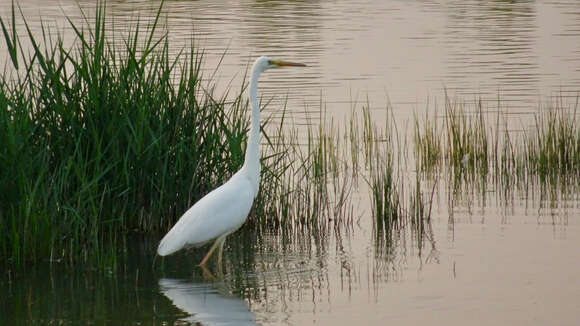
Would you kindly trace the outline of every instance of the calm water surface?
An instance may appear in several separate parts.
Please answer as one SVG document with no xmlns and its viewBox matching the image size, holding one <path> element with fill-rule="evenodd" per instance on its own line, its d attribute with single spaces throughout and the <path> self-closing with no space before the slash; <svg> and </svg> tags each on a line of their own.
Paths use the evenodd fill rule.
<svg viewBox="0 0 580 326">
<path fill-rule="evenodd" d="M 203 253 L 191 252 L 151 264 L 157 242 L 134 238 L 118 272 L 104 273 L 79 268 L 72 271 L 58 264 L 35 266 L 25 271 L 9 271 L 3 274 L 0 321 L 6 325 L 67 325 L 86 324 L 109 325 L 161 324 L 242 325 L 349 325 L 355 323 L 374 325 L 397 323 L 412 325 L 431 323 L 438 325 L 576 325 L 580 295 L 578 253 L 580 235 L 579 208 L 574 208 L 562 217 L 554 218 L 553 211 L 531 206 L 527 209 L 517 208 L 510 214 L 498 214 L 498 209 L 474 207 L 471 214 L 455 212 L 455 222 L 449 223 L 449 214 L 436 213 L 431 238 L 418 247 L 415 240 L 408 236 L 397 237 L 392 243 L 377 240 L 372 231 L 364 226 L 355 226 L 348 232 L 331 233 L 322 238 L 306 231 L 298 231 L 291 238 L 278 234 L 251 234 L 240 232 L 231 238 L 225 255 L 223 277 L 217 281 L 216 265 L 209 264 L 211 270 L 205 273 L 196 265 Z M 545 213 L 538 217 L 538 210 Z"/>
<path fill-rule="evenodd" d="M 382 325 L 386 324 L 485 325 L 578 325 L 580 289 L 580 201 L 578 192 L 557 201 L 542 200 L 526 195 L 515 196 L 507 205 L 498 200 L 483 200 L 477 196 L 449 205 L 443 185 L 435 198 L 431 235 L 419 240 L 409 230 L 390 240 L 373 231 L 369 204 L 364 193 L 356 207 L 357 222 L 347 228 L 330 226 L 330 232 L 298 229 L 289 234 L 237 232 L 227 243 L 222 277 L 212 263 L 208 272 L 195 267 L 205 252 L 193 251 L 163 260 L 153 258 L 158 239 L 130 239 L 120 258 L 119 270 L 106 272 L 41 264 L 22 271 L 4 267 L 0 283 L 0 325 L 76 325 L 195 324 L 208 325 Z M 211 75 L 225 53 L 213 78 L 219 89 L 240 88 L 247 65 L 258 55 L 264 54 L 308 63 L 308 70 L 283 70 L 264 76 L 261 90 L 266 98 L 274 98 L 273 108 L 287 97 L 298 124 L 305 107 L 319 109 L 321 100 L 328 111 L 342 118 L 355 102 L 367 102 L 378 110 L 392 102 L 397 118 L 404 120 L 442 99 L 445 87 L 451 95 L 470 101 L 480 95 L 492 111 L 499 96 L 503 108 L 518 117 L 536 111 L 538 104 L 558 98 L 573 104 L 580 91 L 580 2 L 576 1 L 210 1 L 167 1 L 163 14 L 175 52 L 195 37 L 196 43 L 205 50 L 206 76 Z M 41 16 L 45 24 L 58 27 L 69 43 L 74 41 L 63 16 L 80 19 L 77 1 L 19 0 L 20 5 L 34 32 L 38 32 Z M 150 21 L 158 1 L 108 1 L 108 13 L 115 17 L 115 28 L 121 31 L 141 16 L 141 21 Z M 0 2 L 0 16 L 8 17 L 9 1 Z M 5 43 L 0 44 L 0 61 L 6 58 Z M 92 8 L 94 1 L 79 1 L 82 8 Z"/>
<path fill-rule="evenodd" d="M 470 101 L 479 96 L 493 107 L 499 98 L 512 113 L 534 113 L 538 105 L 554 96 L 575 99 L 580 91 L 580 3 L 574 0 L 536 1 L 387 1 L 368 0 L 346 1 L 166 1 L 164 13 L 165 22 L 175 52 L 188 45 L 193 37 L 205 53 L 206 68 L 211 72 L 220 64 L 214 77 L 220 89 L 231 87 L 238 89 L 248 64 L 257 56 L 263 54 L 305 62 L 310 68 L 266 74 L 262 89 L 266 97 L 282 101 L 288 95 L 291 109 L 302 113 L 304 106 L 319 108 L 321 99 L 329 111 L 339 113 L 348 111 L 354 102 L 369 102 L 376 109 L 384 108 L 389 102 L 405 117 L 410 117 L 412 111 L 419 111 L 443 98 L 445 88 L 451 95 Z M 64 0 L 19 0 L 19 4 L 34 30 L 38 32 L 41 14 L 45 24 L 59 27 L 66 36 L 72 39 L 72 33 L 62 16 L 67 15 L 77 22 L 80 18 L 77 2 Z M 142 22 L 151 20 L 159 1 L 108 1 L 108 14 L 114 17 L 114 25 L 121 31 L 140 17 Z M 0 3 L 0 15 L 8 16 L 10 1 Z M 95 1 L 80 1 L 82 7 L 90 13 Z"/>
</svg>

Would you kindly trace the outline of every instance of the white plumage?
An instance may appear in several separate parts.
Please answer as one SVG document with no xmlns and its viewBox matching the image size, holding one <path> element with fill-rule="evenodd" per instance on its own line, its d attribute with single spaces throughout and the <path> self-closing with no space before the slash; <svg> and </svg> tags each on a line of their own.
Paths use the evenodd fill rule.
<svg viewBox="0 0 580 326">
<path fill-rule="evenodd" d="M 254 199 L 257 195 L 259 189 L 260 175 L 260 112 L 257 97 L 258 76 L 264 71 L 271 68 L 285 66 L 306 66 L 301 64 L 271 59 L 263 56 L 257 59 L 253 66 L 250 80 L 249 97 L 251 108 L 251 124 L 244 164 L 241 169 L 230 178 L 226 183 L 210 192 L 191 207 L 178 221 L 160 242 L 157 252 L 160 256 L 166 256 L 187 247 L 199 247 L 213 240 L 216 240 L 200 264 L 204 265 L 219 244 L 219 260 L 221 260 L 223 245 L 226 237 L 241 227 L 247 218 Z"/>
<path fill-rule="evenodd" d="M 196 247 L 201 246 L 221 236 L 228 235 L 236 230 L 244 223 L 249 212 L 255 195 L 251 185 L 243 170 L 240 170 L 227 182 L 209 193 L 193 205 L 179 220 L 161 241 L 158 248 L 158 254 L 162 256 L 169 255 L 185 247 Z M 229 198 L 229 202 L 224 202 L 223 198 Z"/>
</svg>

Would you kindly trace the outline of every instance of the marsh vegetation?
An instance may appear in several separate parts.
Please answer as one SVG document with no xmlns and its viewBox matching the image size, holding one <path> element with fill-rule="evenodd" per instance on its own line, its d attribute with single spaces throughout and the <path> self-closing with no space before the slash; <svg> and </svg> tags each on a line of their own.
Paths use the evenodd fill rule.
<svg viewBox="0 0 580 326">
<path fill-rule="evenodd" d="M 195 324 L 214 323 L 280 325 L 383 323 L 418 324 L 434 320 L 450 325 L 479 324 L 471 316 L 482 315 L 481 323 L 548 324 L 555 319 L 564 325 L 576 325 L 578 287 L 574 286 L 580 268 L 575 259 L 580 238 L 578 160 L 577 63 L 578 20 L 569 14 L 580 7 L 575 1 L 486 3 L 468 0 L 450 6 L 393 1 L 341 2 L 170 1 L 159 10 L 159 2 L 109 2 L 105 5 L 64 0 L 58 9 L 53 2 L 19 0 L 20 8 L 0 0 L 0 63 L 0 233 L 0 324 Z M 207 250 L 188 250 L 164 259 L 154 255 L 160 238 L 189 206 L 232 175 L 242 165 L 249 126 L 244 75 L 247 65 L 260 54 L 307 63 L 309 68 L 266 73 L 260 85 L 262 116 L 262 189 L 246 224 L 226 241 L 221 273 L 213 258 L 205 270 L 196 266 Z"/>
<path fill-rule="evenodd" d="M 109 30 L 104 5 L 96 8 L 93 25 L 87 17 L 82 27 L 69 22 L 77 37 L 69 48 L 47 28 L 39 40 L 27 27 L 27 35 L 17 35 L 15 25 L 18 18 L 14 8 L 10 19 L 2 18 L 3 37 L 11 57 L 0 79 L 0 208 L 1 256 L 13 263 L 43 261 L 75 263 L 90 262 L 100 266 L 114 266 L 126 236 L 133 233 L 159 234 L 167 230 L 190 205 L 228 177 L 242 165 L 248 126 L 244 88 L 216 95 L 211 80 L 202 75 L 203 52 L 192 45 L 175 57 L 170 56 L 167 32 L 159 29 L 160 9 L 152 23 L 136 26 L 123 39 Z M 254 232 L 277 232 L 288 236 L 307 230 L 318 235 L 352 227 L 362 216 L 357 202 L 368 200 L 376 236 L 388 239 L 408 226 L 421 240 L 428 230 L 434 195 L 443 183 L 453 195 L 476 190 L 483 196 L 491 185 L 506 198 L 511 191 L 541 187 L 578 189 L 580 170 L 580 130 L 577 121 L 577 107 L 567 108 L 557 104 L 539 107 L 533 124 L 517 132 L 510 131 L 504 113 L 488 114 L 480 102 L 472 107 L 446 96 L 445 109 L 414 118 L 414 136 L 409 139 L 390 117 L 377 124 L 369 104 L 355 106 L 343 125 L 337 125 L 321 106 L 312 113 L 305 131 L 298 132 L 284 107 L 272 109 L 281 113 L 263 120 L 263 172 L 260 193 L 245 229 Z M 23 48 L 24 39 L 33 45 L 30 49 Z"/>
</svg>

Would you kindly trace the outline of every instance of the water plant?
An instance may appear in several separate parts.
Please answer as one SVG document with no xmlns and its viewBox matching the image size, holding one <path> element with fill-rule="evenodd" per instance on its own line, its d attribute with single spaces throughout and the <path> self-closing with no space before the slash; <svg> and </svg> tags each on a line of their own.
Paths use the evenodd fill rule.
<svg viewBox="0 0 580 326">
<path fill-rule="evenodd" d="M 510 123 L 507 112 L 499 109 L 491 121 L 485 117 L 491 114 L 483 107 L 481 99 L 474 102 L 474 106 L 468 111 L 465 103 L 446 98 L 443 134 L 447 135 L 444 142 L 438 142 L 437 117 L 425 118 L 422 122 L 415 118 L 415 155 L 421 171 L 428 171 L 435 168 L 451 167 L 454 174 L 476 174 L 484 178 L 492 171 L 492 179 L 498 181 L 512 179 L 511 181 L 533 177 L 538 177 L 545 181 L 549 178 L 560 177 L 575 179 L 578 171 L 578 135 L 579 129 L 576 122 L 578 116 L 577 103 L 571 107 L 565 107 L 561 101 L 539 106 L 529 119 L 523 121 L 531 122 L 516 128 Z M 440 150 L 445 160 L 441 161 L 437 159 Z"/>
<path fill-rule="evenodd" d="M 0 19 L 11 55 L 12 68 L 0 76 L 0 125 L 3 131 L 0 137 L 0 232 L 5 235 L 0 242 L 0 255 L 13 261 L 40 260 L 67 261 L 94 259 L 101 262 L 114 256 L 119 236 L 129 231 L 142 232 L 167 228 L 176 216 L 238 168 L 242 162 L 246 128 L 245 103 L 239 95 L 233 98 L 217 97 L 211 92 L 211 85 L 202 84 L 201 65 L 203 55 L 192 46 L 175 57 L 169 54 L 169 43 L 166 35 L 158 32 L 161 7 L 152 23 L 145 27 L 139 26 L 121 43 L 112 41 L 114 35 L 109 35 L 104 4 L 98 4 L 95 10 L 94 24 L 85 16 L 85 26 L 78 26 L 69 21 L 77 39 L 72 48 L 66 48 L 61 37 L 49 38 L 50 32 L 43 28 L 41 40 L 34 35 L 24 18 L 27 41 L 33 45 L 29 52 L 21 46 L 21 36 L 14 31 L 14 9 L 11 25 Z"/>
<path fill-rule="evenodd" d="M 4 40 L 11 58 L 0 78 L 0 201 L 0 233 L 7 235 L 0 240 L 0 256 L 11 262 L 40 261 L 96 261 L 98 265 L 114 265 L 116 254 L 124 248 L 124 236 L 130 232 L 151 233 L 166 231 L 187 208 L 242 166 L 248 125 L 244 87 L 217 97 L 210 81 L 202 82 L 203 53 L 191 46 L 176 54 L 170 53 L 168 39 L 159 26 L 161 7 L 151 24 L 136 27 L 121 41 L 108 31 L 105 6 L 99 4 L 92 20 L 86 17 L 82 27 L 70 22 L 77 39 L 72 47 L 65 47 L 63 40 L 45 29 L 38 38 L 24 21 L 25 37 L 16 32 L 14 8 L 10 22 L 0 17 Z M 361 186 L 368 185 L 369 203 L 377 244 L 388 246 L 395 232 L 411 224 L 420 244 L 427 229 L 435 187 L 442 173 L 447 175 L 453 196 L 471 192 L 473 184 L 485 196 L 489 180 L 500 186 L 506 198 L 511 187 L 532 187 L 535 180 L 556 184 L 561 182 L 577 187 L 580 170 L 580 135 L 576 109 L 544 108 L 537 114 L 533 127 L 519 133 L 510 132 L 501 112 L 492 123 L 480 100 L 469 110 L 465 103 L 445 97 L 445 115 L 441 123 L 427 115 L 422 123 L 415 119 L 415 172 L 405 171 L 407 151 L 396 125 L 390 117 L 380 124 L 371 115 L 370 105 L 354 107 L 343 126 L 336 125 L 321 106 L 304 131 L 298 132 L 284 108 L 261 125 L 264 132 L 261 188 L 245 229 L 250 233 L 271 232 L 287 239 L 305 230 L 321 245 L 330 229 L 350 228 L 359 217 L 352 194 Z M 429 194 L 424 185 L 425 177 L 434 184 Z M 24 38 L 32 47 L 23 47 Z M 416 182 L 408 182 L 410 174 Z"/>
<path fill-rule="evenodd" d="M 567 109 L 558 105 L 551 107 L 545 108 L 535 115 L 535 127 L 532 131 L 528 133 L 523 143 L 525 151 L 521 160 L 528 163 L 528 171 L 537 175 L 543 179 L 561 176 L 577 181 L 580 171 L 580 128 L 577 123 L 578 111 L 578 102 L 573 109 Z"/>
<path fill-rule="evenodd" d="M 486 121 L 484 117 L 481 101 L 476 106 L 476 111 L 469 116 L 465 110 L 465 104 L 458 101 L 453 101 L 446 95 L 445 104 L 445 123 L 446 139 L 445 156 L 448 165 L 452 166 L 454 169 L 473 172 L 477 171 L 481 175 L 486 175 L 488 171 L 489 142 L 486 127 Z"/>
<path fill-rule="evenodd" d="M 433 116 L 429 116 L 429 110 L 425 110 L 425 117 L 420 121 L 415 115 L 415 129 L 414 133 L 415 157 L 420 171 L 437 173 L 440 167 L 443 154 L 442 152 L 441 131 L 439 128 L 436 112 Z"/>
</svg>

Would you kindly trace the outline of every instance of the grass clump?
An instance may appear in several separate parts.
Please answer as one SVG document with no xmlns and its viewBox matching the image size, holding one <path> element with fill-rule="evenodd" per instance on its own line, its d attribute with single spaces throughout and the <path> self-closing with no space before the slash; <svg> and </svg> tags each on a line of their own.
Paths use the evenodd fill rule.
<svg viewBox="0 0 580 326">
<path fill-rule="evenodd" d="M 60 37 L 50 39 L 48 30 L 44 29 L 40 39 L 33 35 L 25 20 L 26 37 L 33 46 L 28 53 L 21 45 L 21 36 L 16 33 L 14 9 L 11 22 L 0 19 L 10 54 L 12 69 L 5 69 L 0 78 L 0 231 L 0 256 L 12 261 L 63 260 L 71 261 L 95 259 L 99 262 L 106 262 L 118 248 L 117 239 L 127 232 L 166 229 L 195 201 L 225 179 L 242 164 L 246 125 L 244 113 L 246 105 L 239 95 L 231 102 L 213 96 L 201 83 L 201 55 L 192 47 L 176 56 L 170 55 L 166 35 L 157 33 L 161 7 L 152 23 L 144 28 L 138 25 L 122 42 L 113 43 L 105 17 L 105 5 L 97 4 L 93 26 L 85 16 L 85 24 L 78 26 L 69 21 L 76 34 L 75 45 L 66 49 Z"/>
<path fill-rule="evenodd" d="M 479 99 L 471 109 L 461 102 L 453 101 L 446 97 L 445 113 L 442 131 L 437 130 L 436 117 L 420 122 L 415 117 L 415 158 L 418 172 L 427 173 L 431 178 L 436 177 L 439 172 L 445 172 L 448 177 L 449 194 L 462 196 L 476 190 L 484 200 L 490 185 L 495 188 L 494 192 L 500 195 L 502 202 L 509 202 L 515 190 L 521 191 L 522 196 L 529 197 L 534 189 L 540 189 L 541 194 L 552 193 L 558 188 L 569 191 L 577 191 L 580 172 L 580 129 L 577 122 L 578 114 L 577 103 L 571 107 L 565 107 L 561 101 L 538 107 L 538 112 L 532 115 L 521 128 L 514 128 L 506 112 L 499 109 L 495 119 L 486 120 L 487 113 Z M 444 140 L 438 141 L 438 134 L 446 135 Z M 440 150 L 442 160 L 437 159 Z"/>
<path fill-rule="evenodd" d="M 472 115 L 468 115 L 465 110 L 463 104 L 452 101 L 446 97 L 445 109 L 446 113 L 445 118 L 446 138 L 447 142 L 446 151 L 446 157 L 448 164 L 456 170 L 466 170 L 472 172 L 476 172 L 481 175 L 486 175 L 488 171 L 488 150 L 489 140 L 486 131 L 486 121 L 483 115 L 482 105 L 480 101 L 477 106 L 477 111 Z"/>
<path fill-rule="evenodd" d="M 442 154 L 441 134 L 436 117 L 430 118 L 428 110 L 426 111 L 424 120 L 420 123 L 416 116 L 415 118 L 415 157 L 420 171 L 424 171 L 430 173 L 437 173 L 441 166 Z"/>
<path fill-rule="evenodd" d="M 530 172 L 537 174 L 541 179 L 554 178 L 558 178 L 558 176 L 570 176 L 577 180 L 580 173 L 580 128 L 576 120 L 577 116 L 577 105 L 572 111 L 557 107 L 552 109 L 548 108 L 541 113 L 535 116 L 535 128 L 533 132 L 529 133 L 524 142 L 525 150 L 524 156 L 521 159 L 527 162 L 529 167 Z"/>
<path fill-rule="evenodd" d="M 374 123 L 368 108 L 364 110 L 363 119 L 363 138 L 365 141 L 364 149 L 365 153 L 365 164 L 368 168 L 368 177 L 371 195 L 371 203 L 373 219 L 373 226 L 375 230 L 375 234 L 382 234 L 390 238 L 392 231 L 401 227 L 404 219 L 403 209 L 401 204 L 402 188 L 399 184 L 397 172 L 400 168 L 397 164 L 395 146 L 400 139 L 392 137 L 397 134 L 395 131 L 396 127 L 393 120 L 387 117 L 385 123 L 384 129 L 380 128 Z M 401 155 L 400 150 L 397 154 Z"/>
<path fill-rule="evenodd" d="M 322 110 L 317 124 L 309 123 L 302 138 L 294 127 L 285 127 L 285 116 L 281 119 L 277 127 L 271 126 L 265 134 L 269 142 L 263 153 L 264 161 L 268 167 L 263 174 L 269 181 L 262 183 L 256 209 L 265 210 L 255 215 L 258 225 L 268 225 L 276 228 L 298 230 L 306 228 L 311 231 L 326 232 L 331 225 L 338 227 L 352 223 L 352 210 L 350 195 L 355 183 L 351 168 L 352 162 L 343 160 L 343 152 L 349 148 L 349 143 L 341 142 L 340 131 L 331 120 L 327 121 Z"/>
</svg>

